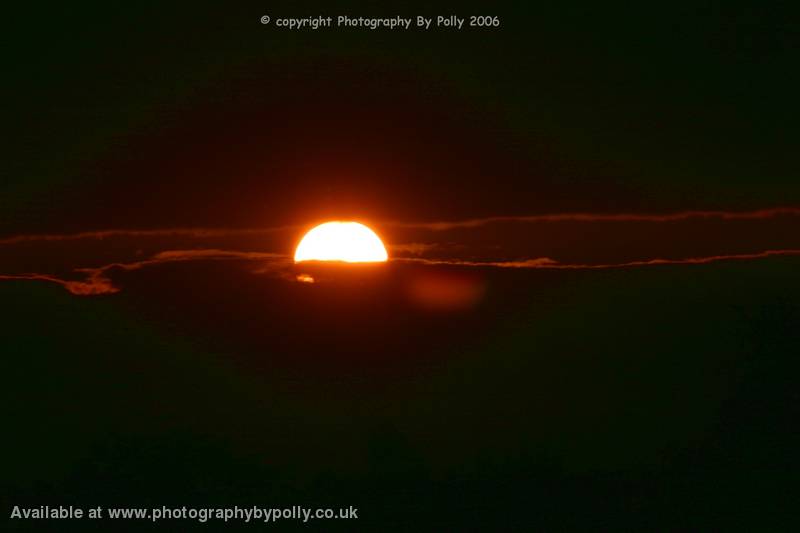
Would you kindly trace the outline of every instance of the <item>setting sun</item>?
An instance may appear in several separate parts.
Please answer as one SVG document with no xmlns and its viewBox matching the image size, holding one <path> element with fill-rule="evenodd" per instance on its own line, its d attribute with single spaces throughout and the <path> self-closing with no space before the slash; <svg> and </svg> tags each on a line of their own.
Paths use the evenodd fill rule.
<svg viewBox="0 0 800 533">
<path fill-rule="evenodd" d="M 388 258 L 387 252 L 380 238 L 369 228 L 362 224 L 355 222 L 334 221 L 321 224 L 315 227 L 305 234 L 295 252 L 294 258 L 295 262 L 310 261 L 337 261 L 350 263 L 385 262 Z"/>
</svg>

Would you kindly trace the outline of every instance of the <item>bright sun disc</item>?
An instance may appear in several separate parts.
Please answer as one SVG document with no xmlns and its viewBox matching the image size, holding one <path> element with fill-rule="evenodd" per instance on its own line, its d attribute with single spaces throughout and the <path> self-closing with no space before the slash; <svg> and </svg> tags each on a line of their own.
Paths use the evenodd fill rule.
<svg viewBox="0 0 800 533">
<path fill-rule="evenodd" d="M 369 228 L 360 223 L 335 221 L 324 223 L 315 227 L 305 234 L 295 252 L 294 258 L 295 262 L 310 261 L 338 261 L 350 263 L 377 262 L 385 262 L 388 258 L 387 252 L 379 237 Z"/>
</svg>

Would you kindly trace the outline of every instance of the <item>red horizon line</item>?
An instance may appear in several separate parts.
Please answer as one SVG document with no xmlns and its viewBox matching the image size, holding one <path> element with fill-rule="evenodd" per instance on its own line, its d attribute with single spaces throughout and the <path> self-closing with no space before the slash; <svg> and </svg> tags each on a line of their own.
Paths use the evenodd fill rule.
<svg viewBox="0 0 800 533">
<path fill-rule="evenodd" d="M 386 226 L 426 229 L 438 231 L 456 228 L 471 228 L 493 223 L 514 222 L 532 223 L 539 222 L 670 222 L 701 218 L 714 218 L 724 220 L 743 220 L 766 219 L 782 216 L 800 216 L 800 207 L 775 207 L 748 211 L 694 210 L 662 214 L 624 213 L 609 214 L 584 212 L 534 215 L 506 216 L 498 216 L 451 221 L 413 222 L 388 221 L 382 224 Z M 135 237 L 171 236 L 208 237 L 220 237 L 240 235 L 252 235 L 300 228 L 302 225 L 285 225 L 268 228 L 235 228 L 231 229 L 209 228 L 173 228 L 144 230 L 130 229 L 112 229 L 80 232 L 69 234 L 24 234 L 0 238 L 0 245 L 6 245 L 39 241 L 63 241 L 89 239 L 101 239 L 120 236 Z"/>
<path fill-rule="evenodd" d="M 738 254 L 725 254 L 709 256 L 674 259 L 657 258 L 645 260 L 639 260 L 617 263 L 600 263 L 596 264 L 586 263 L 560 263 L 550 258 L 544 257 L 526 260 L 481 262 L 477 261 L 443 260 L 416 258 L 396 258 L 395 261 L 408 262 L 435 265 L 511 268 L 578 270 L 624 268 L 643 266 L 690 264 L 705 264 L 722 261 L 735 260 L 753 260 L 776 256 L 791 256 L 800 255 L 800 249 L 782 249 L 780 250 L 767 250 L 759 252 Z"/>
<path fill-rule="evenodd" d="M 131 263 L 112 263 L 99 267 L 75 269 L 88 275 L 84 281 L 66 280 L 53 275 L 33 273 L 14 275 L 0 275 L 0 280 L 16 280 L 47 281 L 59 284 L 74 295 L 86 296 L 116 293 L 120 291 L 104 273 L 113 268 L 120 268 L 126 270 L 134 270 L 154 264 L 199 259 L 209 259 L 216 260 L 240 258 L 245 259 L 277 259 L 283 257 L 276 254 L 268 254 L 253 252 L 228 252 L 221 250 L 200 250 L 186 251 L 175 250 L 160 253 L 149 259 Z M 486 267 L 574 270 L 625 268 L 644 266 L 702 264 L 731 260 L 755 260 L 775 256 L 791 256 L 800 255 L 800 249 L 783 249 L 741 254 L 731 254 L 678 259 L 664 259 L 660 258 L 607 264 L 561 264 L 549 258 L 539 258 L 522 261 L 492 262 L 478 262 L 449 260 L 433 260 L 417 258 L 397 258 L 392 261 L 439 265 Z"/>
<path fill-rule="evenodd" d="M 455 228 L 477 227 L 491 223 L 518 222 L 532 223 L 539 222 L 626 222 L 630 221 L 645 222 L 670 222 L 701 218 L 713 218 L 725 220 L 747 220 L 772 218 L 784 215 L 795 216 L 800 216 L 800 207 L 775 207 L 748 211 L 694 210 L 662 214 L 626 213 L 588 213 L 584 212 L 532 215 L 506 216 L 497 216 L 462 220 L 458 221 L 444 221 L 421 223 L 410 223 L 396 222 L 391 224 L 400 227 L 419 228 L 435 230 L 445 230 Z"/>
</svg>

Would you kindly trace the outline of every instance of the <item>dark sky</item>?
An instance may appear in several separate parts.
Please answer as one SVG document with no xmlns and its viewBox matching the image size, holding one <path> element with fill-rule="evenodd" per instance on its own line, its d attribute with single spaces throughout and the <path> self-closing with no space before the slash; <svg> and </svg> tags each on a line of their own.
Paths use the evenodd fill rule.
<svg viewBox="0 0 800 533">
<path fill-rule="evenodd" d="M 0 458 L 0 508 L 17 506 L 358 506 L 360 520 L 316 523 L 306 530 L 397 531 L 793 531 L 797 525 L 797 356 L 800 352 L 800 184 L 798 171 L 797 26 L 786 2 L 703 2 L 614 6 L 601 3 L 437 8 L 370 2 L 335 8 L 324 2 L 257 5 L 31 5 L 5 18 L 4 155 L 0 194 L 0 366 L 4 429 Z M 293 264 L 290 255 L 305 229 L 330 218 L 365 220 L 384 238 L 392 261 L 359 267 Z M 497 14 L 497 29 L 406 31 L 343 29 L 292 32 L 260 24 L 260 16 Z M 11 530 L 140 530 L 142 522 L 50 523 L 8 520 Z M 188 522 L 160 522 L 164 530 L 193 528 Z"/>
<path fill-rule="evenodd" d="M 0 233 L 35 231 L 174 226 L 255 226 L 304 221 L 311 215 L 378 216 L 411 220 L 574 211 L 659 211 L 692 208 L 758 208 L 797 203 L 798 82 L 795 75 L 792 19 L 781 4 L 719 2 L 657 8 L 601 5 L 493 7 L 503 19 L 500 30 L 375 31 L 350 29 L 291 32 L 258 23 L 265 8 L 275 17 L 334 12 L 325 4 L 246 7 L 221 6 L 97 8 L 66 5 L 49 8 L 47 17 L 24 12 L 8 30 L 7 103 L 9 134 Z M 365 3 L 342 11 L 370 15 L 440 13 L 432 8 L 394 7 Z"/>
</svg>

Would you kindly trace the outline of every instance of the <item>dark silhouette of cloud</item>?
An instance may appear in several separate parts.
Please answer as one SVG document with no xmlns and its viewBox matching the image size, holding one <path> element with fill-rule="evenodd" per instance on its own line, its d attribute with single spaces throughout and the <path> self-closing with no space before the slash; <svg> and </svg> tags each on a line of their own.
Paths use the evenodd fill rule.
<svg viewBox="0 0 800 533">
<path fill-rule="evenodd" d="M 585 270 L 642 267 L 664 265 L 701 265 L 724 261 L 758 260 L 773 257 L 800 255 L 795 228 L 800 216 L 800 208 L 780 207 L 751 211 L 689 211 L 666 214 L 608 214 L 574 213 L 488 218 L 423 223 L 387 222 L 383 226 L 404 229 L 406 242 L 387 242 L 392 261 L 429 265 L 493 268 Z M 288 280 L 297 280 L 289 271 L 292 263 L 289 250 L 251 251 L 251 247 L 282 248 L 284 241 L 260 238 L 266 235 L 301 231 L 301 226 L 279 226 L 270 228 L 217 229 L 213 228 L 176 228 L 141 230 L 107 230 L 65 234 L 19 235 L 0 239 L 0 246 L 5 249 L 0 280 L 41 281 L 60 285 L 74 295 L 87 296 L 114 294 L 122 289 L 111 280 L 113 271 L 134 271 L 159 264 L 195 261 L 259 261 L 252 273 L 276 276 Z M 483 231 L 482 241 L 468 231 L 493 224 L 561 223 L 606 223 L 603 228 L 615 246 L 597 245 L 596 235 L 567 243 L 586 243 L 586 257 L 567 254 L 557 260 L 562 251 L 546 252 L 527 229 L 513 232 L 507 227 L 498 232 L 495 240 L 493 228 Z M 620 235 L 642 222 L 659 224 L 686 221 L 691 225 L 664 228 L 681 246 L 650 238 L 645 248 L 640 241 L 621 241 Z M 712 221 L 718 236 L 725 236 L 723 245 L 695 231 L 705 221 Z M 741 223 L 748 227 L 748 241 L 742 240 Z M 633 242 L 634 246 L 620 246 L 614 241 Z M 771 221 L 758 224 L 740 221 Z M 446 235 L 447 230 L 459 230 Z"/>
<path fill-rule="evenodd" d="M 211 249 L 205 250 L 170 250 L 159 253 L 145 260 L 128 263 L 112 263 L 98 267 L 84 268 L 77 268 L 74 272 L 86 275 L 83 280 L 73 280 L 63 279 L 54 275 L 36 273 L 15 275 L 0 275 L 0 280 L 24 280 L 53 282 L 59 284 L 73 294 L 83 296 L 110 294 L 119 292 L 120 288 L 114 285 L 108 275 L 109 271 L 116 269 L 128 271 L 138 270 L 145 267 L 166 263 L 205 260 L 284 260 L 288 259 L 286 255 L 260 252 L 245 252 Z"/>
</svg>

